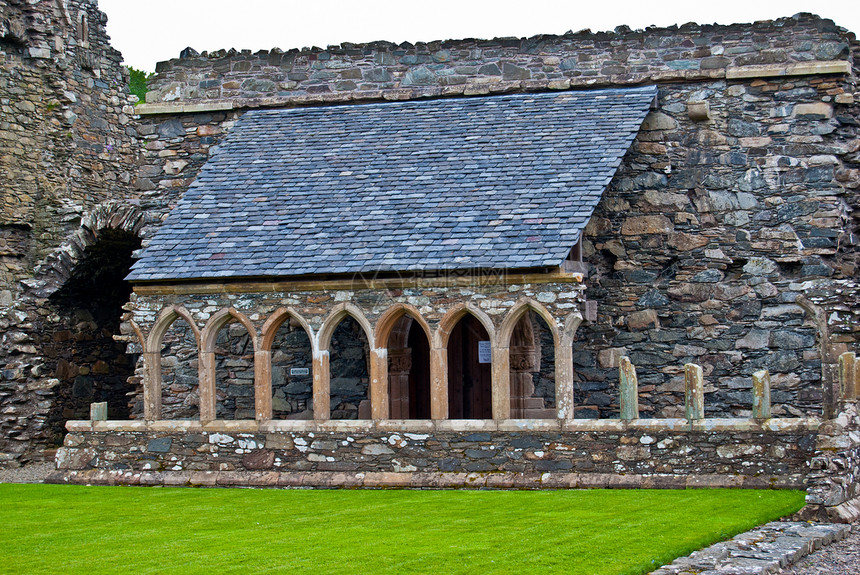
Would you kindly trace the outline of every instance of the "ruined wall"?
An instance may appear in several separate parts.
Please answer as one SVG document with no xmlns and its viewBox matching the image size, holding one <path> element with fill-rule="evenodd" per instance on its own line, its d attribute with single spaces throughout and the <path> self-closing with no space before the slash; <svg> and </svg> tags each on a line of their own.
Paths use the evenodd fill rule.
<svg viewBox="0 0 860 575">
<path fill-rule="evenodd" d="M 0 45 L 4 58 L 0 83 L 0 160 L 6 180 L 0 229 L 0 327 L 3 331 L 0 386 L 0 465 L 50 442 L 44 426 L 59 384 L 69 383 L 96 364 L 84 361 L 61 374 L 45 353 L 81 322 L 52 308 L 48 297 L 63 284 L 100 227 L 118 228 L 148 238 L 185 191 L 215 146 L 245 109 L 258 106 L 326 105 L 330 103 L 656 83 L 660 86 L 660 110 L 650 117 L 598 210 L 584 247 L 590 268 L 588 298 L 599 302 L 599 321 L 582 327 L 575 347 L 576 401 L 581 416 L 615 417 L 616 356 L 626 351 L 640 369 L 643 415 L 675 415 L 680 398 L 678 367 L 691 358 L 705 366 L 708 385 L 707 415 L 745 415 L 750 370 L 765 365 L 773 372 L 777 414 L 818 414 L 827 398 L 828 367 L 840 350 L 857 346 L 856 283 L 860 143 L 852 60 L 860 54 L 853 36 L 829 22 L 808 15 L 749 25 L 680 27 L 516 39 L 450 41 L 415 45 L 378 43 L 286 52 L 202 54 L 160 64 L 148 107 L 132 110 L 118 55 L 109 45 L 95 0 L 0 1 Z M 693 123 L 686 114 L 689 99 L 707 100 L 712 119 Z M 180 373 L 174 384 L 192 398 L 194 381 Z M 131 198 L 135 209 L 112 204 L 90 219 L 92 207 Z M 79 38 L 82 11 L 87 17 L 88 39 Z M 127 323 L 123 330 L 132 352 L 137 352 Z"/>
<path fill-rule="evenodd" d="M 0 3 L 0 169 L 3 181 L 0 199 L 0 411 L 0 465 L 51 444 L 61 439 L 62 423 L 55 435 L 47 424 L 57 391 L 56 355 L 52 360 L 45 348 L 64 344 L 82 321 L 77 310 L 59 310 L 48 298 L 69 278 L 87 243 L 68 243 L 71 237 L 82 239 L 88 234 L 79 234 L 85 221 L 132 229 L 136 225 L 92 216 L 95 206 L 131 196 L 129 187 L 137 158 L 137 135 L 131 124 L 134 111 L 120 54 L 110 46 L 105 30 L 106 17 L 97 8 L 96 0 L 37 1 L 5 0 Z M 90 369 L 99 358 L 78 361 L 81 369 Z M 82 327 L 81 333 L 88 332 L 102 338 L 101 328 Z M 117 351 L 105 358 L 109 362 L 122 353 Z M 113 345 L 108 333 L 105 346 Z"/>
<path fill-rule="evenodd" d="M 464 40 L 396 45 L 391 43 L 345 44 L 322 49 L 251 51 L 221 50 L 209 53 L 183 52 L 187 57 L 159 63 L 153 89 L 147 96 L 147 103 L 219 100 L 273 102 L 280 98 L 311 96 L 307 101 L 347 101 L 352 99 L 413 97 L 423 95 L 485 94 L 505 90 L 564 89 L 671 81 L 698 81 L 724 77 L 728 67 L 844 60 L 848 52 L 848 37 L 833 22 L 806 15 L 772 21 L 727 26 L 687 24 L 677 27 L 632 30 L 622 25 L 613 32 L 592 33 L 587 31 L 556 36 L 545 35 L 524 39 Z"/>
</svg>

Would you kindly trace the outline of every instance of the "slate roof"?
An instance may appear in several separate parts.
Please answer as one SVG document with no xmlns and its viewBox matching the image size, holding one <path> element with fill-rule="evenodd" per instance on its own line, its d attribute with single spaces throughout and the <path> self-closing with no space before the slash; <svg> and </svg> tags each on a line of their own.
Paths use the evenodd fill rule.
<svg viewBox="0 0 860 575">
<path fill-rule="evenodd" d="M 137 281 L 483 268 L 521 268 L 557 266 L 567 257 L 634 138 L 656 93 L 655 87 L 529 94 L 250 111 L 242 116 L 136 262 L 128 279 Z"/>
</svg>

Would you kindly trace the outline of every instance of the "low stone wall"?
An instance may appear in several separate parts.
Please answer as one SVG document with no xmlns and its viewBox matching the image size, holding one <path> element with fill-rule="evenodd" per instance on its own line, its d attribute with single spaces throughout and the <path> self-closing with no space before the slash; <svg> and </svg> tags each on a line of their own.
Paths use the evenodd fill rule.
<svg viewBox="0 0 860 575">
<path fill-rule="evenodd" d="M 357 487 L 439 487 L 554 488 L 616 487 L 671 488 L 700 487 L 803 488 L 808 462 L 815 448 L 817 418 L 762 420 L 683 420 L 515 421 L 344 421 L 214 422 L 204 425 L 194 421 L 128 422 L 69 422 L 65 445 L 57 454 L 58 471 L 50 481 L 99 484 Z"/>
</svg>

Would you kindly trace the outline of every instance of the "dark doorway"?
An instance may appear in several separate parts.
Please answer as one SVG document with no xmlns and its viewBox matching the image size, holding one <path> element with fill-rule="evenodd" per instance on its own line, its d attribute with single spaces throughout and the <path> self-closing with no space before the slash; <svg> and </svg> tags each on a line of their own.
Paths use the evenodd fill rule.
<svg viewBox="0 0 860 575">
<path fill-rule="evenodd" d="M 457 324 L 452 331 L 448 343 L 447 351 L 448 363 L 448 395 L 450 419 L 492 419 L 491 363 L 487 351 L 489 337 L 487 331 L 474 316 L 467 314 Z"/>
<path fill-rule="evenodd" d="M 397 323 L 389 336 L 387 345 L 389 361 L 389 393 L 390 415 L 391 419 L 430 419 L 430 358 L 429 341 L 420 324 L 405 314 Z"/>
<path fill-rule="evenodd" d="M 136 388 L 128 382 L 135 372 L 136 356 L 126 354 L 126 344 L 112 339 L 119 334 L 123 305 L 130 299 L 131 285 L 124 280 L 133 261 L 132 254 L 142 243 L 134 233 L 113 229 L 101 229 L 96 242 L 86 248 L 67 281 L 49 300 L 59 321 L 44 325 L 40 332 L 39 344 L 46 361 L 46 368 L 60 383 L 54 390 L 56 394 L 48 419 L 49 430 L 58 444 L 65 433 L 65 421 L 72 419 L 89 419 L 89 404 L 96 402 L 108 402 L 108 419 L 128 419 L 130 414 L 129 395 Z"/>
</svg>

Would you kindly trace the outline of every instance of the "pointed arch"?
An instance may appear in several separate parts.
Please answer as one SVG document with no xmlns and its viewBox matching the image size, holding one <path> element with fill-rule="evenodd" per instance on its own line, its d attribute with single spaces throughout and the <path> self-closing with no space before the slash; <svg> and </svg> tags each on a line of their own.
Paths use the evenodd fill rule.
<svg viewBox="0 0 860 575">
<path fill-rule="evenodd" d="M 271 314 L 262 327 L 261 332 L 260 351 L 271 351 L 271 347 L 278 331 L 284 322 L 291 318 L 295 320 L 302 326 L 313 346 L 314 340 L 314 333 L 312 328 L 305 318 L 292 308 L 281 307 Z"/>
<path fill-rule="evenodd" d="M 427 337 L 428 341 L 432 341 L 432 331 L 429 325 L 417 309 L 412 305 L 401 303 L 396 303 L 387 309 L 378 319 L 374 330 L 375 336 L 375 340 L 374 347 L 379 348 L 388 347 L 388 340 L 391 334 L 401 317 L 408 316 L 414 321 L 419 324 Z"/>
<path fill-rule="evenodd" d="M 198 348 L 199 350 L 201 339 L 201 333 L 190 313 L 183 306 L 169 306 L 162 310 L 151 328 L 144 347 L 144 352 L 160 353 L 162 340 L 166 332 L 173 323 L 180 318 L 186 321 L 193 331 Z"/>
<path fill-rule="evenodd" d="M 583 317 L 581 313 L 577 308 L 569 313 L 564 319 L 563 328 L 561 332 L 561 345 L 568 347 L 572 346 L 575 340 L 577 330 L 583 321 Z"/>
<path fill-rule="evenodd" d="M 508 312 L 503 320 L 499 329 L 497 345 L 503 348 L 510 347 L 510 343 L 515 327 L 522 317 L 530 311 L 533 311 L 543 319 L 549 328 L 553 335 L 553 340 L 556 347 L 561 344 L 560 335 L 557 322 L 549 310 L 538 302 L 530 298 L 521 298 Z"/>
<path fill-rule="evenodd" d="M 465 315 L 470 314 L 478 320 L 487 332 L 491 342 L 496 340 L 496 329 L 490 317 L 476 306 L 470 302 L 463 304 L 459 304 L 450 309 L 443 317 L 440 321 L 433 339 L 434 346 L 441 348 L 447 347 L 448 341 L 452 331 L 457 324 Z"/>
<path fill-rule="evenodd" d="M 259 343 L 260 339 L 257 334 L 257 330 L 251 321 L 242 313 L 231 307 L 220 310 L 210 317 L 202 331 L 200 341 L 201 351 L 206 352 L 213 352 L 218 333 L 224 326 L 233 321 L 241 323 L 246 329 L 252 340 L 253 346 L 255 352 L 260 349 Z"/>
<path fill-rule="evenodd" d="M 348 316 L 352 317 L 361 327 L 372 350 L 376 349 L 373 333 L 373 328 L 368 320 L 361 310 L 356 306 L 350 303 L 342 303 L 335 306 L 323 322 L 320 328 L 317 342 L 319 350 L 328 351 L 333 333 L 342 320 Z"/>
</svg>

